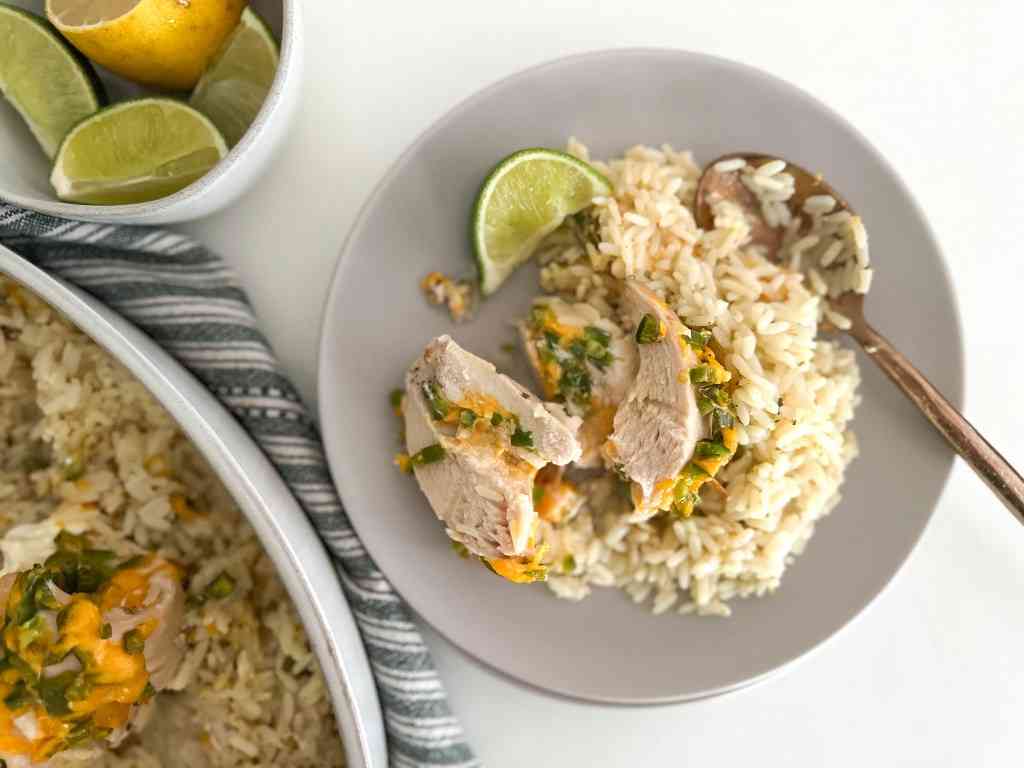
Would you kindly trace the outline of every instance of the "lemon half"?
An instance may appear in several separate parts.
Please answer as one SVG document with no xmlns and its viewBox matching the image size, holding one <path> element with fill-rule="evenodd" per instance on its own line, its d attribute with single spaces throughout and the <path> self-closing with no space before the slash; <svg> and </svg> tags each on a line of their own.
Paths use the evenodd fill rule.
<svg viewBox="0 0 1024 768">
<path fill-rule="evenodd" d="M 89 59 L 134 82 L 159 88 L 183 91 L 193 88 L 206 68 L 238 23 L 246 0 L 46 0 L 47 17 L 60 33 Z"/>
</svg>

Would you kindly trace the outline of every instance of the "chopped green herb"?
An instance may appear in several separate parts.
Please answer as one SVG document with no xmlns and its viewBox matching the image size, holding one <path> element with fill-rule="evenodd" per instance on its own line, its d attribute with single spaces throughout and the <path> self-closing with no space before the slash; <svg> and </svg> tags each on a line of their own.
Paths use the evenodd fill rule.
<svg viewBox="0 0 1024 768">
<path fill-rule="evenodd" d="M 730 404 L 730 399 L 728 394 L 722 387 L 714 386 L 707 386 L 703 389 L 703 393 L 719 408 L 727 408 Z"/>
<path fill-rule="evenodd" d="M 78 591 L 90 593 L 95 592 L 114 573 L 116 556 L 114 552 L 103 550 L 85 550 L 79 555 L 77 577 Z"/>
<path fill-rule="evenodd" d="M 733 428 L 735 420 L 732 414 L 725 410 L 717 410 L 712 417 L 712 435 L 719 435 L 723 429 Z"/>
<path fill-rule="evenodd" d="M 706 396 L 701 395 L 697 397 L 697 406 L 702 416 L 706 416 L 715 411 L 715 404 Z"/>
<path fill-rule="evenodd" d="M 722 442 L 706 440 L 702 440 L 697 442 L 694 453 L 697 458 L 717 458 L 729 455 L 729 451 Z"/>
<path fill-rule="evenodd" d="M 691 329 L 690 337 L 685 337 L 686 342 L 691 346 L 700 349 L 706 346 L 710 341 L 712 337 L 712 333 L 707 330 Z"/>
<path fill-rule="evenodd" d="M 513 354 L 517 351 L 517 346 L 515 343 L 507 342 L 500 345 L 500 349 L 503 353 L 508 354 Z"/>
<path fill-rule="evenodd" d="M 637 327 L 635 337 L 638 344 L 648 344 L 660 341 L 663 337 L 662 326 L 658 319 L 650 314 L 645 314 L 641 319 Z"/>
<path fill-rule="evenodd" d="M 18 655 L 8 651 L 6 659 L 12 669 L 18 672 L 30 683 L 35 684 L 38 680 L 38 676 L 34 668 Z"/>
<path fill-rule="evenodd" d="M 459 420 L 462 425 L 468 427 L 472 427 L 475 423 L 478 417 L 476 413 L 469 409 L 462 409 L 459 415 Z"/>
<path fill-rule="evenodd" d="M 689 374 L 690 381 L 695 384 L 710 383 L 714 381 L 714 374 L 710 366 L 706 365 L 699 365 L 690 369 Z"/>
<path fill-rule="evenodd" d="M 47 582 L 40 582 L 35 586 L 34 593 L 34 599 L 37 605 L 48 610 L 59 610 L 61 606 L 51 590 Z"/>
<path fill-rule="evenodd" d="M 236 581 L 226 572 L 222 572 L 205 588 L 204 592 L 207 597 L 215 599 L 223 599 L 231 595 L 234 591 L 236 586 Z"/>
<path fill-rule="evenodd" d="M 611 341 L 611 337 L 609 333 L 601 329 L 594 326 L 588 326 L 584 328 L 584 338 L 591 342 L 594 342 L 603 347 L 608 347 Z"/>
<path fill-rule="evenodd" d="M 54 542 L 58 550 L 77 553 L 83 552 L 87 545 L 87 541 L 84 535 L 76 535 L 65 529 L 61 529 L 55 537 Z"/>
<path fill-rule="evenodd" d="M 30 702 L 31 698 L 30 694 L 23 680 L 19 680 L 15 685 L 13 689 L 2 701 L 9 710 L 16 710 L 25 706 Z"/>
<path fill-rule="evenodd" d="M 421 391 L 428 404 L 428 407 L 432 416 L 436 420 L 442 420 L 448 415 L 451 405 L 441 392 L 437 384 L 433 382 L 427 382 L 422 385 Z"/>
<path fill-rule="evenodd" d="M 145 639 L 139 630 L 133 629 L 125 633 L 122 639 L 122 645 L 125 651 L 130 654 L 138 654 L 143 652 L 145 647 Z"/>
<path fill-rule="evenodd" d="M 37 614 L 32 618 L 18 626 L 16 632 L 18 648 L 25 649 L 42 636 L 45 630 L 45 623 L 41 615 Z"/>
<path fill-rule="evenodd" d="M 145 556 L 141 555 L 137 555 L 127 560 L 117 567 L 117 571 L 128 570 L 137 568 L 145 562 Z"/>
<path fill-rule="evenodd" d="M 574 339 L 569 345 L 568 349 L 571 355 L 582 362 L 587 356 L 587 346 L 585 342 L 580 339 Z"/>
<path fill-rule="evenodd" d="M 446 454 L 445 449 L 439 444 L 435 443 L 427 446 L 412 456 L 411 455 L 410 460 L 413 466 L 419 466 L 434 463 L 440 461 L 445 458 Z"/>
<path fill-rule="evenodd" d="M 692 462 L 691 462 L 683 469 L 682 478 L 692 480 L 706 478 L 710 476 L 708 472 L 698 465 Z"/>
<path fill-rule="evenodd" d="M 390 392 L 389 397 L 389 402 L 392 407 L 397 409 L 401 406 L 404 395 L 404 390 L 400 389 L 395 389 Z"/>
<path fill-rule="evenodd" d="M 469 551 L 467 547 L 462 542 L 451 540 L 451 548 L 461 557 L 466 559 L 469 555 Z"/>
<path fill-rule="evenodd" d="M 73 671 L 67 671 L 52 677 L 40 678 L 38 685 L 38 694 L 48 714 L 52 716 L 63 716 L 71 713 L 67 695 L 67 690 L 80 673 Z"/>
<path fill-rule="evenodd" d="M 81 456 L 76 455 L 72 456 L 64 456 L 60 463 L 61 472 L 64 479 L 68 481 L 75 481 L 81 478 L 84 474 L 85 470 L 85 466 Z"/>
<path fill-rule="evenodd" d="M 574 556 L 571 554 L 566 554 L 562 561 L 561 567 L 562 573 L 571 573 L 575 571 L 576 567 L 576 562 Z"/>
<path fill-rule="evenodd" d="M 94 687 L 93 683 L 84 673 L 80 673 L 66 689 L 66 697 L 68 701 L 80 701 L 88 698 Z"/>
<path fill-rule="evenodd" d="M 513 446 L 530 449 L 534 449 L 533 433 L 527 430 L 524 430 L 517 425 L 516 428 L 511 437 L 511 443 Z"/>
<path fill-rule="evenodd" d="M 147 701 L 153 697 L 156 693 L 156 689 L 154 688 L 151 682 L 147 680 L 147 682 L 143 690 L 140 700 L 143 702 Z"/>
<path fill-rule="evenodd" d="M 590 402 L 592 385 L 592 380 L 584 365 L 570 357 L 561 362 L 562 375 L 558 382 L 559 393 L 564 399 L 582 406 L 588 406 Z"/>
<path fill-rule="evenodd" d="M 534 505 L 538 505 L 543 499 L 545 494 L 545 490 L 543 486 L 539 485 L 534 485 L 532 496 Z"/>
<path fill-rule="evenodd" d="M 109 639 L 112 635 L 112 628 L 109 623 L 105 623 L 101 626 L 99 635 L 101 639 Z"/>
<path fill-rule="evenodd" d="M 545 306 L 535 306 L 531 308 L 530 315 L 530 324 L 536 329 L 540 329 L 547 323 L 549 314 L 551 311 Z"/>
<path fill-rule="evenodd" d="M 491 425 L 496 427 L 502 425 L 504 418 L 500 412 L 495 411 L 492 415 L 490 421 Z"/>
<path fill-rule="evenodd" d="M 186 599 L 186 607 L 193 609 L 200 608 L 206 603 L 207 599 L 205 595 L 201 594 L 190 594 Z"/>
</svg>

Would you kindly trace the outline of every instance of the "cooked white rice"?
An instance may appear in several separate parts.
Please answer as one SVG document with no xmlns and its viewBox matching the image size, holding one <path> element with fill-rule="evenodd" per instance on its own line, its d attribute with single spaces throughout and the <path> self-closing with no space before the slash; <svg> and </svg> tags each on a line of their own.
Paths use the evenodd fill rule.
<svg viewBox="0 0 1024 768">
<path fill-rule="evenodd" d="M 584 220 L 553 234 L 542 253 L 541 288 L 590 304 L 611 318 L 617 290 L 624 278 L 640 280 L 662 297 L 689 326 L 711 326 L 721 361 L 739 382 L 734 395 L 741 451 L 718 476 L 728 495 L 705 494 L 695 516 L 632 521 L 629 506 L 609 477 L 588 483 L 589 504 L 570 524 L 544 532 L 554 566 L 548 585 L 560 598 L 583 599 L 594 586 L 617 586 L 658 613 L 670 610 L 707 615 L 729 615 L 729 599 L 769 593 L 777 587 L 788 563 L 804 549 L 817 521 L 836 505 L 846 466 L 857 453 L 855 437 L 847 428 L 858 400 L 859 375 L 852 352 L 818 336 L 818 323 L 827 312 L 823 297 L 849 287 L 866 292 L 870 280 L 863 226 L 849 236 L 849 221 L 830 218 L 835 201 L 809 198 L 807 211 L 815 218 L 814 243 L 787 240 L 781 266 L 769 261 L 749 241 L 749 225 L 737 207 L 726 202 L 715 206 L 715 229 L 702 232 L 694 221 L 693 202 L 700 171 L 689 152 L 635 146 L 622 158 L 605 163 L 591 161 L 584 146 L 572 140 L 569 150 L 602 171 L 614 184 L 613 196 L 597 199 Z M 783 227 L 791 223 L 784 201 L 792 192 L 792 179 L 778 163 L 766 168 L 732 167 L 759 196 L 766 214 Z M 817 260 L 807 278 L 798 268 L 797 257 Z M 826 258 L 844 267 L 827 270 Z M 584 245 L 577 236 L 580 230 L 590 234 Z M 839 275 L 830 283 L 822 274 Z"/>
<path fill-rule="evenodd" d="M 295 611 L 258 539 L 224 488 L 168 414 L 132 375 L 97 345 L 27 291 L 0 276 L 0 535 L 16 524 L 39 522 L 57 512 L 84 517 L 100 543 L 123 552 L 155 551 L 184 565 L 191 576 L 189 592 L 196 595 L 223 570 L 233 576 L 237 588 L 227 600 L 213 600 L 188 614 L 185 631 L 188 649 L 172 688 L 158 695 L 156 712 L 143 732 L 88 764 L 110 768 L 153 768 L 177 766 L 273 766 L 284 768 L 343 765 L 343 754 L 322 675 Z"/>
</svg>

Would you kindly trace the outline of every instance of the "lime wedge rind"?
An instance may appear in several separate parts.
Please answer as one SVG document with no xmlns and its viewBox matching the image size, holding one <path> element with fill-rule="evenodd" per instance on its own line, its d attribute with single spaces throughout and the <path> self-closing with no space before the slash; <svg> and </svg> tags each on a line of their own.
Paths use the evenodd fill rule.
<svg viewBox="0 0 1024 768">
<path fill-rule="evenodd" d="M 478 195 L 471 218 L 471 239 L 479 270 L 482 294 L 492 295 L 515 269 L 528 260 L 542 240 L 564 222 L 565 218 L 590 205 L 594 197 L 611 194 L 612 186 L 602 174 L 588 164 L 565 152 L 543 148 L 530 148 L 515 152 L 499 162 L 486 179 Z"/>
<path fill-rule="evenodd" d="M 26 11 L 0 3 L 0 32 L 5 18 L 10 24 L 22 25 L 23 34 L 35 34 L 40 36 L 38 41 L 46 45 L 53 59 L 49 62 L 59 68 L 59 74 L 66 79 L 62 83 L 66 89 L 74 92 L 77 103 L 56 103 L 51 99 L 46 99 L 35 110 L 19 96 L 19 84 L 12 81 L 7 67 L 0 67 L 0 92 L 21 117 L 47 156 L 53 159 L 67 131 L 83 119 L 96 112 L 108 102 L 105 88 L 88 60 L 65 40 L 48 21 Z M 38 72 L 40 77 L 50 77 L 51 73 L 46 71 L 38 57 L 34 55 L 30 72 Z M 53 82 L 39 83 L 39 88 L 51 87 Z M 64 108 L 66 114 L 58 115 L 53 113 L 59 108 Z M 42 110 L 52 110 L 45 117 Z"/>
</svg>

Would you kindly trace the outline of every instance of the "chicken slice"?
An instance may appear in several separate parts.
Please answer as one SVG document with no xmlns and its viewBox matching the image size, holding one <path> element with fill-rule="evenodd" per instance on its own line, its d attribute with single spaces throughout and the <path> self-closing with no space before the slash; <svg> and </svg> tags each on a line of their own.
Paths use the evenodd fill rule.
<svg viewBox="0 0 1024 768">
<path fill-rule="evenodd" d="M 628 282 L 623 290 L 621 309 L 625 326 L 637 329 L 639 356 L 638 373 L 614 418 L 613 431 L 605 447 L 605 454 L 610 463 L 633 482 L 634 504 L 638 510 L 658 508 L 664 494 L 675 486 L 677 477 L 693 456 L 696 444 L 705 435 L 705 423 L 697 404 L 697 395 L 690 379 L 690 370 L 699 364 L 699 359 L 686 340 L 687 332 L 677 315 L 649 289 L 635 282 Z"/>
<path fill-rule="evenodd" d="M 612 430 L 614 416 L 637 372 L 637 355 L 635 346 L 616 323 L 602 317 L 596 309 L 584 303 L 571 304 L 559 298 L 542 297 L 535 300 L 528 319 L 519 323 L 518 327 L 525 351 L 546 398 L 563 402 L 568 413 L 583 419 L 579 434 L 582 455 L 575 465 L 582 468 L 596 468 L 602 466 L 601 449 Z"/>
<path fill-rule="evenodd" d="M 497 372 L 492 364 L 462 349 L 447 335 L 433 340 L 407 373 L 405 401 L 403 405 L 407 449 L 416 479 L 438 518 L 446 525 L 448 535 L 475 555 L 485 558 L 504 577 L 529 581 L 530 574 L 506 565 L 510 558 L 529 558 L 536 554 L 534 537 L 537 517 L 533 502 L 534 478 L 539 470 L 549 464 L 563 466 L 580 458 L 580 447 L 575 435 L 579 423 L 557 404 L 545 404 L 510 378 Z"/>
</svg>

